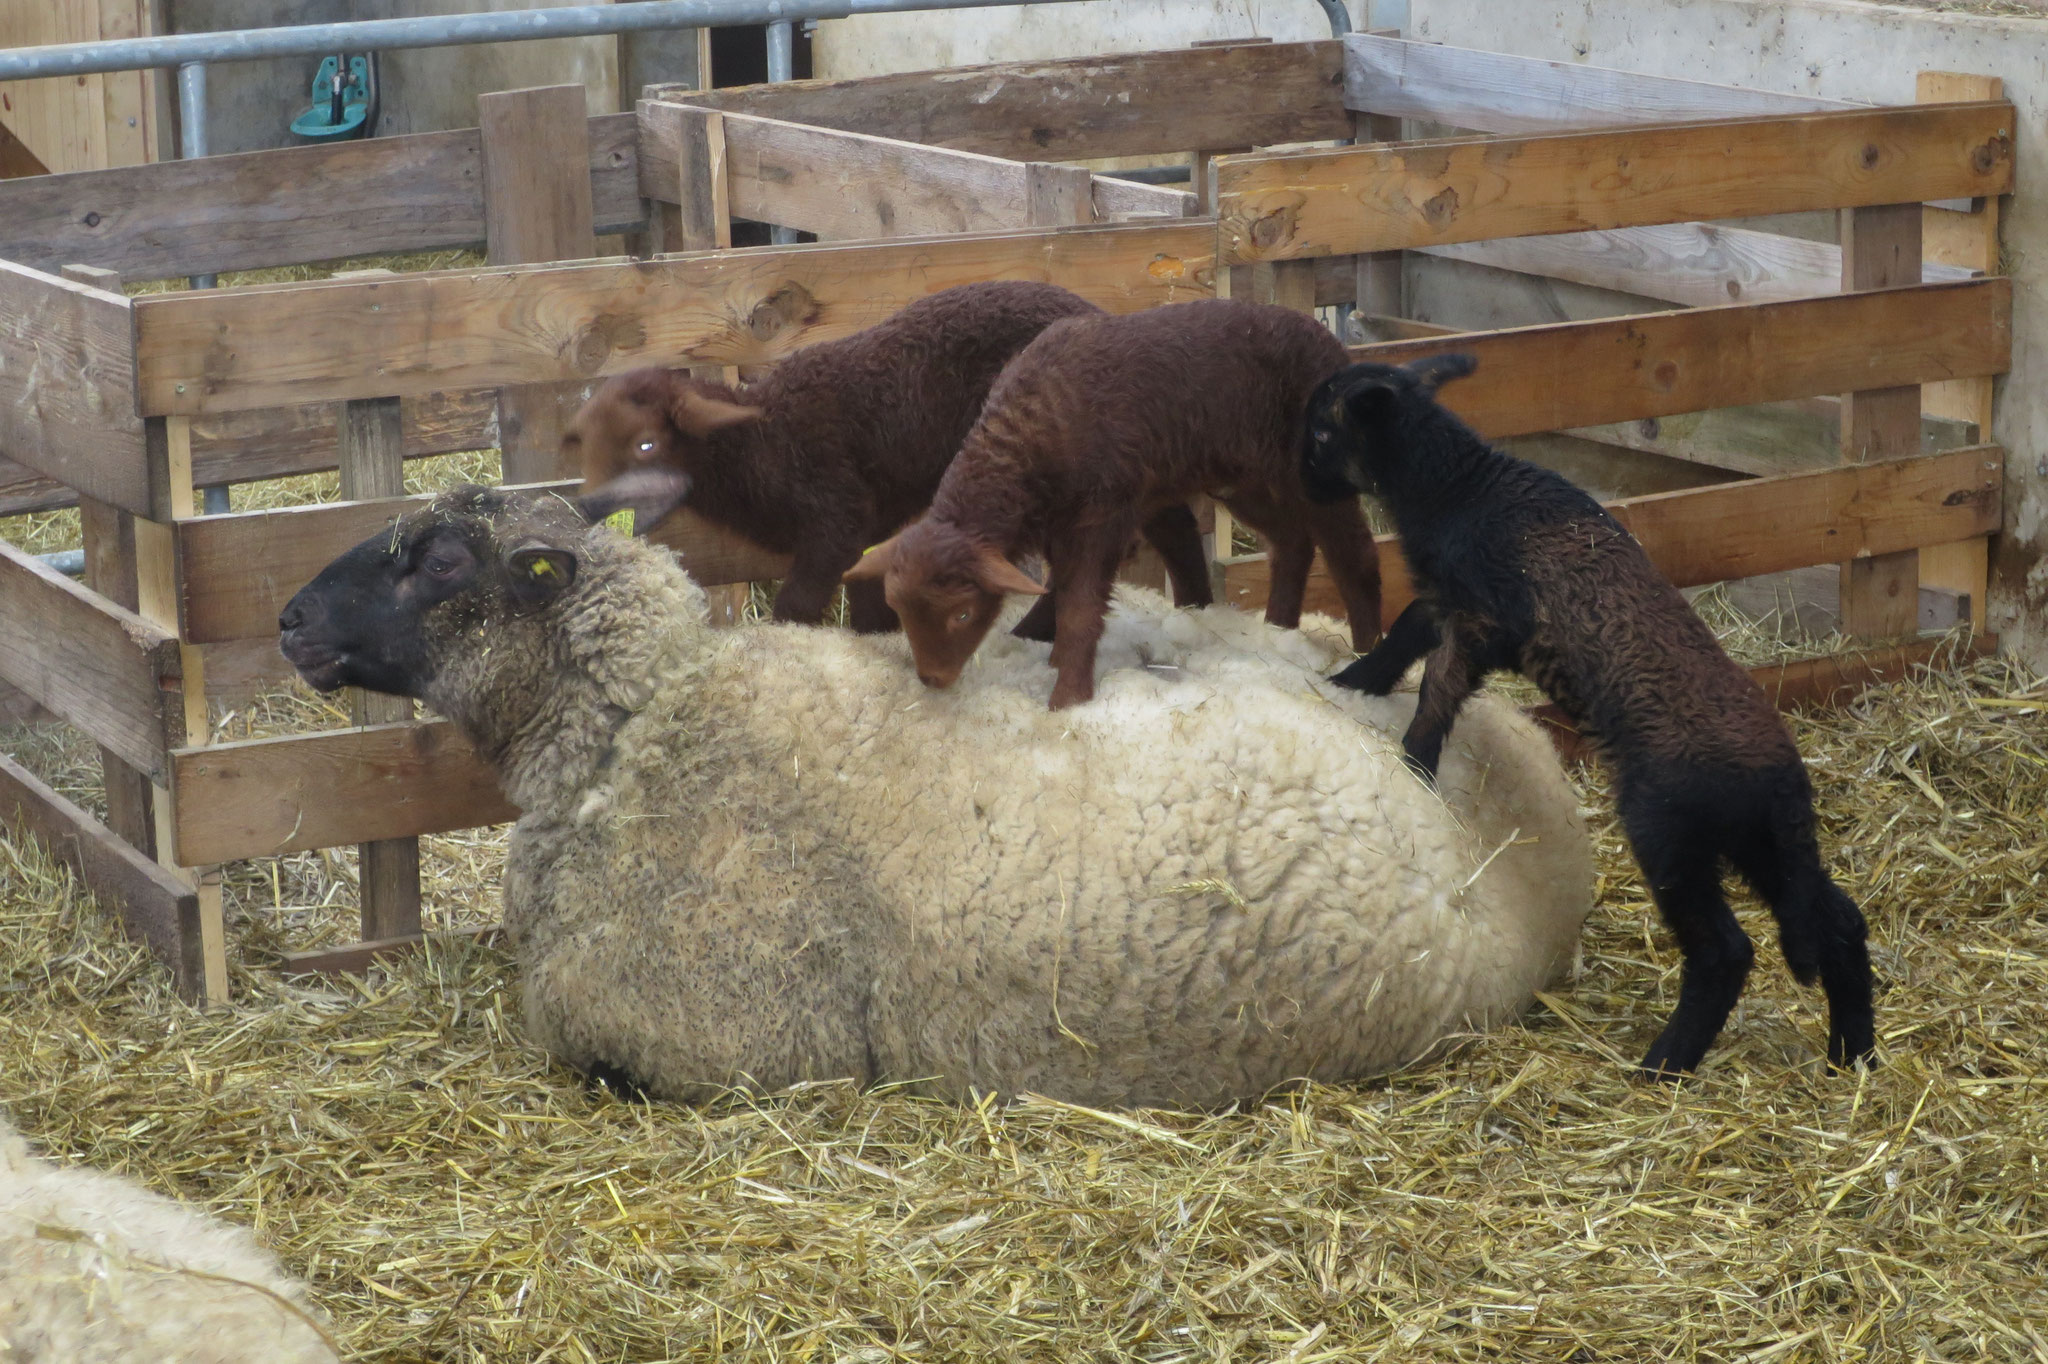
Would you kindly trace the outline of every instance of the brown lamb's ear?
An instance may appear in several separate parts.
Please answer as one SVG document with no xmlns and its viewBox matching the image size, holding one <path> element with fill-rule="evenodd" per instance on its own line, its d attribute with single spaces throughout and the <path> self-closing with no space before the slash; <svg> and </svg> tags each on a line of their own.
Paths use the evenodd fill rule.
<svg viewBox="0 0 2048 1364">
<path fill-rule="evenodd" d="M 1019 594 L 1037 596 L 1044 596 L 1049 589 L 1031 578 L 999 552 L 991 547 L 983 547 L 976 559 L 974 567 L 974 578 L 983 589 L 996 594 Z"/>
<path fill-rule="evenodd" d="M 693 388 L 683 387 L 676 393 L 670 406 L 669 417 L 679 431 L 701 439 L 726 428 L 760 419 L 763 414 L 760 408 L 735 404 L 697 391 Z"/>
<path fill-rule="evenodd" d="M 899 537 L 891 538 L 868 550 L 862 558 L 842 575 L 842 582 L 878 581 L 884 578 L 893 563 Z"/>
</svg>

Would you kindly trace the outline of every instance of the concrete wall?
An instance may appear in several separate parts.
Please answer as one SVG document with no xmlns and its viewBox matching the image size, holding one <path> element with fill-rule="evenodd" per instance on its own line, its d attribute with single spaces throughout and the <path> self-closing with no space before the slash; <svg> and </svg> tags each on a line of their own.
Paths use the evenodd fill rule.
<svg viewBox="0 0 2048 1364">
<path fill-rule="evenodd" d="M 820 23 L 814 43 L 817 76 L 843 78 L 1010 60 L 1033 60 L 1179 47 L 1200 40 L 1257 36 L 1296 42 L 1330 36 L 1328 18 L 1315 0 L 1088 0 L 1084 3 L 1044 3 L 961 12 L 872 15 Z M 1355 27 L 1362 26 L 1369 0 L 1346 0 Z"/>
<path fill-rule="evenodd" d="M 1412 0 L 1409 36 L 1530 56 L 1852 100 L 1911 103 L 1918 70 L 1934 69 L 1999 75 L 2017 108 L 2017 187 L 2003 218 L 2005 255 L 2016 288 L 2013 372 L 2000 386 L 1995 436 L 2009 451 L 2005 532 L 1995 561 L 1989 627 L 2035 667 L 2048 667 L 2048 135 L 2048 21 L 1906 8 L 1851 0 L 1473 0 Z"/>
</svg>

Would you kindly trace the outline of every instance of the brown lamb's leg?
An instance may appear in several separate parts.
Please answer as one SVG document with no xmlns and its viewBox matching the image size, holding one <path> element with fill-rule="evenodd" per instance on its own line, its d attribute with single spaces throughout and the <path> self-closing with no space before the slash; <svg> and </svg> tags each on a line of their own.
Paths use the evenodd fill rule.
<svg viewBox="0 0 2048 1364">
<path fill-rule="evenodd" d="M 1209 574 L 1208 558 L 1203 546 L 1198 523 L 1191 509 L 1183 502 L 1160 509 L 1143 526 L 1144 537 L 1161 556 L 1170 581 L 1174 605 L 1186 607 L 1209 606 L 1214 600 Z"/>
<path fill-rule="evenodd" d="M 1101 636 L 1117 566 L 1128 538 L 1128 528 L 1099 528 L 1088 541 L 1052 558 L 1052 578 L 1061 584 L 1051 662 L 1058 674 L 1049 708 L 1057 711 L 1093 699 L 1097 647 Z"/>
<path fill-rule="evenodd" d="M 821 623 L 840 584 L 841 575 L 858 560 L 859 554 L 819 548 L 798 552 L 773 604 L 772 619 L 781 622 L 815 625 Z"/>
<path fill-rule="evenodd" d="M 1266 541 L 1269 559 L 1269 593 L 1265 613 L 1266 622 L 1284 628 L 1298 627 L 1308 575 L 1313 563 L 1315 544 L 1301 518 L 1279 504 L 1265 490 L 1241 488 L 1224 504 Z"/>
<path fill-rule="evenodd" d="M 1303 503 L 1305 519 L 1346 608 L 1355 650 L 1364 653 L 1380 638 L 1382 602 L 1381 575 L 1377 548 L 1359 503 L 1354 499 L 1325 506 Z"/>
<path fill-rule="evenodd" d="M 1426 659 L 1419 690 L 1416 712 L 1403 739 L 1404 754 L 1408 765 L 1433 786 L 1440 762 L 1442 749 L 1459 709 L 1475 688 L 1477 680 L 1473 642 L 1453 621 L 1444 623 L 1442 643 Z"/>
</svg>

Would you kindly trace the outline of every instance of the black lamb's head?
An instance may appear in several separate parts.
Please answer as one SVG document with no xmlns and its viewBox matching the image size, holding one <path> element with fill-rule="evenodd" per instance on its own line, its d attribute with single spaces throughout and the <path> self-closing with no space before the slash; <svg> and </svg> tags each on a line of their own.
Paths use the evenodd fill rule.
<svg viewBox="0 0 2048 1364">
<path fill-rule="evenodd" d="M 1436 407 L 1436 392 L 1442 383 L 1471 374 L 1478 368 L 1474 356 L 1455 353 L 1427 357 L 1404 366 L 1363 363 L 1346 367 L 1321 383 L 1309 400 L 1300 471 L 1306 493 L 1314 502 L 1333 502 L 1362 493 L 1382 495 L 1390 483 L 1399 484 L 1406 462 L 1419 456 L 1416 418 Z"/>
<path fill-rule="evenodd" d="M 311 686 L 324 692 L 348 685 L 431 701 L 435 681 L 455 653 L 476 652 L 475 641 L 525 633 L 576 581 L 579 549 L 589 529 L 578 509 L 561 497 L 467 486 L 448 491 L 338 557 L 293 597 L 279 617 L 281 651 Z"/>
</svg>

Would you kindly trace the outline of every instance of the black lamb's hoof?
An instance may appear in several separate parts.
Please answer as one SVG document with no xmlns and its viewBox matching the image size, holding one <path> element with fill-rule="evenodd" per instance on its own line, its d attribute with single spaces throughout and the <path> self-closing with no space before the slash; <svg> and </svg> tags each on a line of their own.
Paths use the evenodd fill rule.
<svg viewBox="0 0 2048 1364">
<path fill-rule="evenodd" d="M 1871 1028 L 1867 1025 L 1855 1030 L 1856 1035 L 1852 1037 L 1840 1031 L 1831 1031 L 1828 1048 L 1828 1067 L 1831 1072 L 1849 1073 L 1859 1064 L 1868 1069 L 1875 1069 L 1880 1063 Z"/>
<path fill-rule="evenodd" d="M 1687 1065 L 1676 1055 L 1673 1042 L 1668 1033 L 1654 1042 L 1637 1068 L 1638 1078 L 1654 1082 L 1674 1084 L 1690 1078 L 1697 1064 L 1697 1060 Z"/>
<path fill-rule="evenodd" d="M 1372 663 L 1371 655 L 1356 660 L 1328 679 L 1333 684 L 1376 697 L 1389 695 L 1400 679 L 1398 674 L 1390 677 L 1384 675 L 1384 670 Z"/>
<path fill-rule="evenodd" d="M 1403 763 L 1421 783 L 1432 790 L 1437 788 L 1437 769 L 1434 764 L 1426 763 L 1413 755 L 1403 752 Z"/>
</svg>

